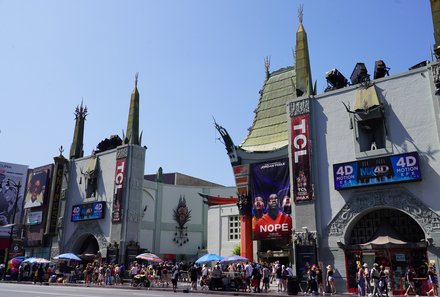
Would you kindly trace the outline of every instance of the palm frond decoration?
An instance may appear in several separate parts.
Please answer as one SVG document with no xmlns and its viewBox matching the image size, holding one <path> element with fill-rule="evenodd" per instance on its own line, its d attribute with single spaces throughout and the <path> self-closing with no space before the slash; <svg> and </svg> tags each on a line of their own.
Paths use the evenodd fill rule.
<svg viewBox="0 0 440 297">
<path fill-rule="evenodd" d="M 186 223 L 190 221 L 191 217 L 191 210 L 189 210 L 186 204 L 186 201 L 185 196 L 181 195 L 177 206 L 173 211 L 173 217 L 174 219 L 178 224 L 181 229 Z"/>
</svg>

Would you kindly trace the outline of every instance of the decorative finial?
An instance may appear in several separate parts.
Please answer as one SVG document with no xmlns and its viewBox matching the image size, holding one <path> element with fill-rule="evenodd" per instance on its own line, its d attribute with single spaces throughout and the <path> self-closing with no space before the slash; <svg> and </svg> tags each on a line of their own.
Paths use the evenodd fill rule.
<svg viewBox="0 0 440 297">
<path fill-rule="evenodd" d="M 265 69 L 266 75 L 266 79 L 268 79 L 270 75 L 270 57 L 268 56 L 267 55 L 264 59 Z"/>
<path fill-rule="evenodd" d="M 77 118 L 82 117 L 84 120 L 88 114 L 87 111 L 87 106 L 83 106 L 83 99 L 82 97 L 81 105 L 76 107 L 74 114 L 75 115 L 75 119 L 79 119 Z"/>
<path fill-rule="evenodd" d="M 139 72 L 136 72 L 135 77 L 135 87 L 137 87 L 138 81 Z"/>
<path fill-rule="evenodd" d="M 62 144 L 59 149 L 60 155 L 61 157 L 64 151 Z"/>
<path fill-rule="evenodd" d="M 298 10 L 298 15 L 299 21 L 302 25 L 303 19 L 303 4 L 301 4 Z"/>
</svg>

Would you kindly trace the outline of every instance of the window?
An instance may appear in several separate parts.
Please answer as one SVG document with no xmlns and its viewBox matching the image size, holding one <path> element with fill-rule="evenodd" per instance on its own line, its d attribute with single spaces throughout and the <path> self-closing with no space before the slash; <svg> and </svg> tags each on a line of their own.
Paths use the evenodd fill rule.
<svg viewBox="0 0 440 297">
<path fill-rule="evenodd" d="M 384 109 L 384 105 L 379 101 L 374 84 L 365 88 L 360 88 L 357 90 L 354 108 L 354 112 L 350 112 L 350 119 L 354 132 L 356 157 L 360 158 L 383 154 L 392 153 L 392 147 L 387 128 Z"/>
<path fill-rule="evenodd" d="M 229 240 L 239 240 L 240 238 L 240 220 L 239 216 L 229 216 L 228 220 L 229 226 Z"/>
<path fill-rule="evenodd" d="M 91 158 L 90 158 L 87 164 L 85 171 L 84 172 L 81 168 L 81 172 L 85 179 L 85 186 L 86 198 L 96 197 L 97 184 L 98 168 L 98 160 L 96 156 Z"/>
<path fill-rule="evenodd" d="M 86 178 L 86 198 L 96 197 L 96 194 L 97 180 L 96 176 L 94 176 L 92 177 Z"/>
</svg>

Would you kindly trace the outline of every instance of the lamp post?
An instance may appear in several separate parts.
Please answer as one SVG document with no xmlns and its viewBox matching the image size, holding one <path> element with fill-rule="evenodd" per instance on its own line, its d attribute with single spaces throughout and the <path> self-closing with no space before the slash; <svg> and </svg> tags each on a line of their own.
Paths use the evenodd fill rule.
<svg viewBox="0 0 440 297">
<path fill-rule="evenodd" d="M 10 224 L 6 225 L 11 227 L 10 232 L 8 247 L 8 253 L 6 256 L 6 264 L 10 259 L 9 260 L 9 255 L 11 252 L 12 242 L 15 223 L 15 219 L 17 208 L 19 197 L 20 189 L 22 186 L 19 180 L 18 184 L 12 180 L 8 179 L 6 183 L 6 188 L 10 188 L 11 187 L 15 188 L 16 193 L 13 211 L 12 219 Z"/>
</svg>

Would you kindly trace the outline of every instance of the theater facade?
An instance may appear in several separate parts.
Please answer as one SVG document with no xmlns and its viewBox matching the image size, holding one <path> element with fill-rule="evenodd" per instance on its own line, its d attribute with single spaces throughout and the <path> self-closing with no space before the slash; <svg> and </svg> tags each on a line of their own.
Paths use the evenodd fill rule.
<svg viewBox="0 0 440 297">
<path fill-rule="evenodd" d="M 440 85 L 440 68 L 436 61 L 408 61 L 408 71 L 390 75 L 384 61 L 378 60 L 374 65 L 356 64 L 349 81 L 334 68 L 326 77 L 329 87 L 320 95 L 311 87 L 310 62 L 307 46 L 307 39 L 300 14 L 300 25 L 297 32 L 294 66 L 270 72 L 266 61 L 266 79 L 261 90 L 254 120 L 248 136 L 236 146 L 225 128 L 216 123 L 216 127 L 223 139 L 234 173 L 238 194 L 237 212 L 233 213 L 235 205 L 211 207 L 209 214 L 219 213 L 219 220 L 226 220 L 227 214 L 239 215 L 241 232 L 240 242 L 242 255 L 259 262 L 278 262 L 292 265 L 298 277 L 302 277 L 307 266 L 317 264 L 323 267 L 334 266 L 338 291 L 356 291 L 355 275 L 359 266 L 365 263 L 371 267 L 376 262 L 390 271 L 392 291 L 401 293 L 404 286 L 403 274 L 409 266 L 414 268 L 418 277 L 425 278 L 429 264 L 438 267 L 440 236 L 440 203 L 437 197 L 440 187 L 439 139 L 440 131 L 439 105 Z M 261 227 L 262 218 L 270 214 L 271 194 L 276 194 L 278 215 L 264 220 L 265 226 Z M 440 1 L 431 1 L 435 29 L 440 25 Z M 290 216 L 292 221 L 290 232 L 278 233 L 283 227 L 280 223 L 282 214 Z M 214 250 L 220 249 L 232 238 L 224 237 L 212 241 Z M 438 47 L 440 37 L 434 34 Z"/>
</svg>

